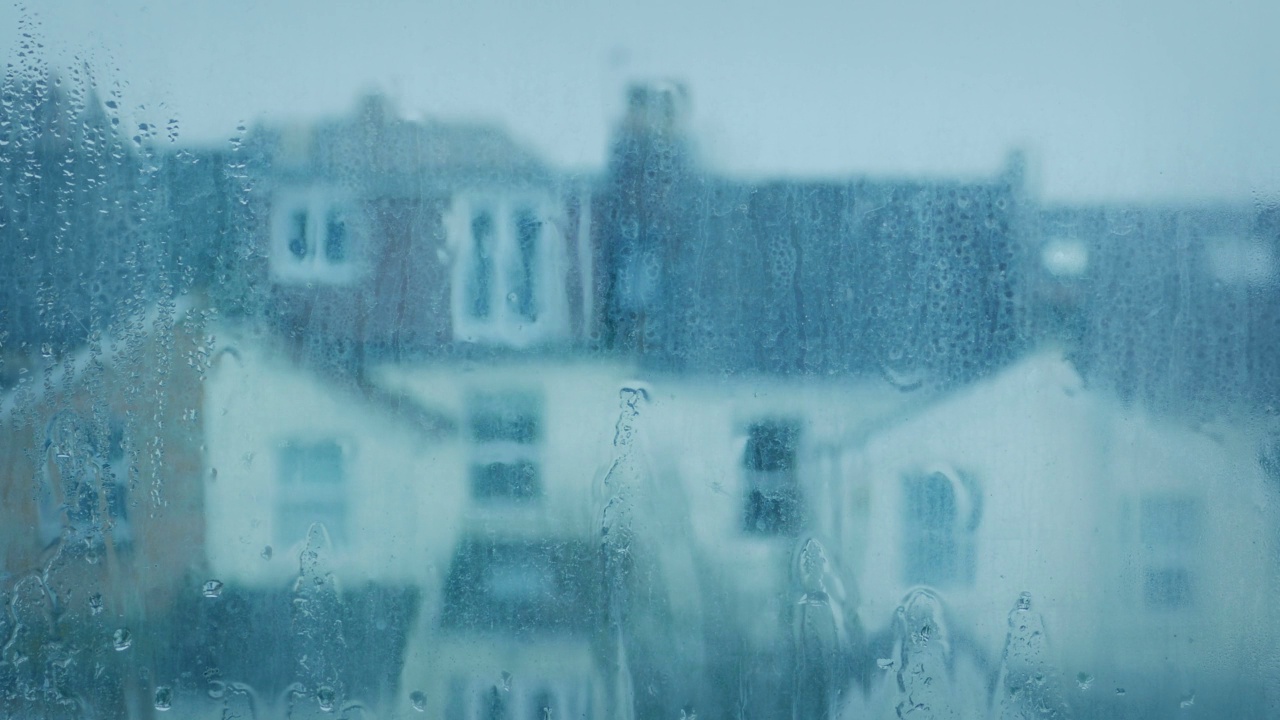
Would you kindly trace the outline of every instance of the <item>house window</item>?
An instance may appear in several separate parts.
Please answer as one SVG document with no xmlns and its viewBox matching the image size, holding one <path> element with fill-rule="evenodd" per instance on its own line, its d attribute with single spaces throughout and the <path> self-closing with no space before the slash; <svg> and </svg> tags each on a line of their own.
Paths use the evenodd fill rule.
<svg viewBox="0 0 1280 720">
<path fill-rule="evenodd" d="M 71 539 L 85 543 L 84 547 L 102 547 L 109 538 L 117 552 L 129 548 L 133 540 L 133 530 L 129 515 L 123 422 L 115 418 L 101 428 L 73 413 L 60 413 L 50 422 L 45 445 L 47 454 L 37 501 L 41 541 L 46 544 L 53 542 L 67 532 Z"/>
<path fill-rule="evenodd" d="M 792 534 L 798 530 L 801 519 L 800 495 L 796 467 L 799 426 L 797 422 L 772 420 L 756 423 L 750 426 L 743 459 L 745 499 L 743 519 L 744 532 L 765 535 Z"/>
<path fill-rule="evenodd" d="M 539 457 L 542 435 L 540 402 L 534 396 L 514 393 L 477 396 L 472 399 L 468 423 L 471 446 L 471 492 L 474 499 L 486 501 L 504 500 L 525 501 L 535 499 L 542 494 Z"/>
<path fill-rule="evenodd" d="M 348 508 L 346 482 L 346 459 L 343 447 L 332 439 L 312 442 L 290 441 L 280 446 L 278 452 L 278 482 L 274 518 L 274 537 L 277 544 L 287 546 L 304 539 L 312 523 L 322 523 L 335 546 L 345 542 L 347 532 Z"/>
<path fill-rule="evenodd" d="M 325 245 L 325 257 L 330 263 L 341 264 L 347 260 L 347 242 L 348 228 L 345 214 L 340 208 L 329 208 L 326 220 Z"/>
<path fill-rule="evenodd" d="M 512 310 L 521 317 L 531 321 L 536 319 L 535 290 L 536 265 L 538 244 L 542 229 L 542 222 L 530 207 L 517 210 L 514 217 L 517 257 L 512 269 L 511 293 L 507 296 Z"/>
<path fill-rule="evenodd" d="M 1202 534 L 1201 506 L 1195 499 L 1186 497 L 1153 496 L 1143 498 L 1140 505 L 1139 524 L 1139 537 L 1144 557 L 1143 584 L 1142 596 L 1146 606 L 1155 609 L 1178 609 L 1193 606 L 1195 588 L 1191 560 Z"/>
<path fill-rule="evenodd" d="M 462 195 L 455 198 L 448 224 L 451 242 L 458 252 L 454 273 L 454 331 L 460 338 L 520 346 L 567 330 L 567 288 L 550 277 L 555 268 L 567 268 L 566 250 L 552 241 L 553 205 L 550 198 L 519 193 L 509 198 L 500 194 Z"/>
<path fill-rule="evenodd" d="M 472 270 L 469 294 L 471 314 L 478 319 L 488 318 L 490 314 L 492 286 L 494 242 L 494 224 L 492 212 L 481 210 L 474 214 L 471 222 L 472 252 Z"/>
<path fill-rule="evenodd" d="M 299 261 L 306 259 L 310 252 L 308 241 L 308 215 L 306 209 L 296 209 L 290 214 L 289 225 L 288 248 L 292 255 Z"/>
<path fill-rule="evenodd" d="M 347 284 L 356 278 L 353 257 L 355 234 L 354 219 L 350 203 L 333 192 L 314 189 L 281 191 L 274 199 L 273 216 L 271 227 L 272 238 L 269 258 L 273 280 L 283 283 L 304 282 L 308 283 Z"/>
<path fill-rule="evenodd" d="M 597 593 L 594 554 L 588 542 L 540 538 L 535 541 L 509 541 L 476 536 L 462 539 L 455 550 L 444 591 L 441 625 L 449 630 L 576 633 L 590 630 L 591 620 L 574 611 L 579 603 L 594 600 Z"/>
<path fill-rule="evenodd" d="M 929 585 L 941 587 L 959 584 L 971 584 L 975 578 L 973 537 L 978 518 L 976 510 L 962 512 L 962 497 L 974 495 L 943 471 L 908 476 L 903 481 L 904 501 L 904 560 L 903 569 L 905 582 L 914 585 Z"/>
</svg>

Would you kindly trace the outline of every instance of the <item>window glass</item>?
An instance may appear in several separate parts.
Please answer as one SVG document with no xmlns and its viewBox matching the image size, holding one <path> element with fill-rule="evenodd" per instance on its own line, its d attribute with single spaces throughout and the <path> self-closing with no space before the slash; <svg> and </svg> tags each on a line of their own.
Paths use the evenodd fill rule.
<svg viewBox="0 0 1280 720">
<path fill-rule="evenodd" d="M 338 209 L 330 209 L 327 215 L 326 224 L 326 233 L 325 256 L 332 263 L 343 263 L 347 258 L 347 249 L 346 245 L 348 240 L 346 219 Z"/>
<path fill-rule="evenodd" d="M 479 211 L 473 217 L 471 223 L 473 273 L 471 283 L 471 312 L 474 317 L 483 319 L 489 316 L 491 302 L 495 227 L 492 214 L 487 211 Z"/>
<path fill-rule="evenodd" d="M 0 6 L 0 620 L 0 718 L 441 718 L 448 720 L 765 720 L 1280 717 L 1280 134 L 1280 4 L 1273 2 L 861 2 L 737 3 L 300 2 L 165 3 L 106 0 Z"/>
<path fill-rule="evenodd" d="M 279 448 L 278 458 L 279 470 L 273 534 L 277 544 L 287 546 L 304 539 L 313 523 L 322 523 L 332 541 L 340 543 L 345 540 L 348 502 L 346 498 L 345 474 L 342 448 L 335 441 L 303 442 L 289 441 Z"/>
</svg>

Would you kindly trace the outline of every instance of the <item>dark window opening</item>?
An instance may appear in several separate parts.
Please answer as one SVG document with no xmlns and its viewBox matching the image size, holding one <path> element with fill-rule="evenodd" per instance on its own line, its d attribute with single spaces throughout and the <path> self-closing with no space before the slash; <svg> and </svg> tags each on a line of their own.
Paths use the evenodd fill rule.
<svg viewBox="0 0 1280 720">
<path fill-rule="evenodd" d="M 1147 607 L 1161 609 L 1178 609 L 1191 607 L 1193 599 L 1190 573 L 1184 568 L 1156 568 L 1147 570 L 1144 579 L 1144 600 Z"/>
<path fill-rule="evenodd" d="M 529 444 L 539 441 L 541 431 L 539 418 L 536 413 L 508 407 L 496 407 L 473 412 L 470 421 L 472 439 L 477 442 L 497 442 L 502 441 Z"/>
<path fill-rule="evenodd" d="M 591 614 L 582 612 L 582 607 L 593 607 L 597 595 L 593 553 L 589 543 L 578 541 L 506 541 L 484 538 L 464 540 L 455 552 L 446 583 L 441 621 L 444 628 L 477 631 L 516 631 L 521 633 L 590 631 L 593 622 Z"/>
<path fill-rule="evenodd" d="M 537 465 L 528 459 L 514 462 L 494 462 L 486 464 L 474 464 L 471 469 L 471 478 L 472 494 L 476 499 L 505 499 L 526 500 L 538 497 L 541 493 L 541 484 Z"/>
<path fill-rule="evenodd" d="M 1182 550 L 1193 548 L 1200 538 L 1201 531 L 1200 507 L 1193 498 L 1161 497 L 1159 498 L 1144 498 L 1141 503 L 1140 532 L 1142 541 L 1149 549 Z"/>
<path fill-rule="evenodd" d="M 309 252 L 307 233 L 308 215 L 305 210 L 297 210 L 292 213 L 290 217 L 288 248 L 295 258 L 301 259 L 305 258 Z"/>
<path fill-rule="evenodd" d="M 801 500 L 796 471 L 796 462 L 799 428 L 795 422 L 770 421 L 751 425 L 743 462 L 745 477 L 745 493 L 743 528 L 746 532 L 766 535 L 793 534 L 798 531 L 802 518 Z"/>
<path fill-rule="evenodd" d="M 118 474 L 125 467 L 124 427 L 121 421 L 112 420 L 104 432 L 86 430 L 65 432 L 57 446 L 52 448 L 55 459 L 46 486 L 42 488 L 39 508 L 45 541 L 50 541 L 65 529 L 70 530 L 71 536 L 86 543 L 85 547 L 101 548 L 109 538 L 118 552 L 130 549 L 133 536 L 128 510 L 127 489 Z M 59 485 L 61 489 L 61 502 L 56 501 Z M 66 427 L 74 428 L 72 420 Z"/>
<path fill-rule="evenodd" d="M 795 469 L 799 428 L 795 423 L 767 422 L 751 425 L 744 461 L 744 466 L 749 470 L 767 472 L 790 471 Z"/>
<path fill-rule="evenodd" d="M 347 236 L 348 230 L 345 218 L 338 210 L 331 210 L 327 216 L 326 227 L 326 236 L 325 255 L 327 260 L 337 263 L 345 261 L 347 257 Z"/>
<path fill-rule="evenodd" d="M 479 500 L 532 500 L 542 495 L 539 457 L 542 432 L 541 402 L 537 395 L 508 392 L 476 395 L 469 400 L 468 427 L 472 448 L 470 475 L 472 498 Z"/>
<path fill-rule="evenodd" d="M 471 223 L 471 229 L 474 246 L 472 272 L 469 289 L 471 315 L 477 318 L 486 318 L 490 315 L 494 241 L 495 226 L 492 215 L 487 211 L 482 211 L 475 214 Z"/>
<path fill-rule="evenodd" d="M 311 443 L 293 442 L 284 444 L 280 449 L 278 458 L 279 480 L 274 521 L 274 536 L 277 543 L 287 545 L 305 538 L 312 524 L 322 523 L 334 545 L 345 543 L 347 528 L 347 506 L 345 482 L 344 453 L 342 447 L 335 441 L 320 441 Z"/>
<path fill-rule="evenodd" d="M 125 486 L 118 482 L 107 482 L 105 486 L 105 496 L 107 514 L 113 523 L 128 522 L 128 515 Z"/>
</svg>

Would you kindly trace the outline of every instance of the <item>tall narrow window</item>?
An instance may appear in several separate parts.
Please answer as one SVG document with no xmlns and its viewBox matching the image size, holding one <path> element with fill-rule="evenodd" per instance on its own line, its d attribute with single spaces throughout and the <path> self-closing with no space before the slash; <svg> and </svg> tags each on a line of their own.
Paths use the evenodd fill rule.
<svg viewBox="0 0 1280 720">
<path fill-rule="evenodd" d="M 528 320 L 536 319 L 535 281 L 536 269 L 536 255 L 543 222 L 529 208 L 522 208 L 516 212 L 515 219 L 517 260 L 512 269 L 511 293 L 509 297 L 512 309 L 520 316 Z"/>
<path fill-rule="evenodd" d="M 307 232 L 308 214 L 306 210 L 299 209 L 291 213 L 289 220 L 289 232 L 288 247 L 293 256 L 298 259 L 303 259 L 308 255 L 309 251 Z"/>
<path fill-rule="evenodd" d="M 134 538 L 128 511 L 127 484 L 122 474 L 125 466 L 123 422 L 114 419 L 108 424 L 105 434 L 74 412 L 62 412 L 50 422 L 46 441 L 47 461 L 43 467 L 42 481 L 36 498 L 41 542 L 50 543 L 68 531 L 71 537 L 100 548 L 109 537 L 117 551 L 127 549 Z"/>
<path fill-rule="evenodd" d="M 905 482 L 905 509 L 904 526 L 906 530 L 904 571 L 907 582 L 915 584 L 946 585 L 955 578 L 958 564 L 956 536 L 957 526 L 957 505 L 953 485 L 943 473 L 932 474 L 907 478 Z"/>
<path fill-rule="evenodd" d="M 745 478 L 745 502 L 743 520 L 743 531 L 764 535 L 791 534 L 798 530 L 801 519 L 800 496 L 796 467 L 799 425 L 791 421 L 767 421 L 754 424 L 750 427 L 743 463 Z"/>
<path fill-rule="evenodd" d="M 326 231 L 325 256 L 328 261 L 339 264 L 347 259 L 347 242 L 348 236 L 346 220 L 342 212 L 337 209 L 329 209 L 326 220 Z"/>
<path fill-rule="evenodd" d="M 473 247 L 472 272 L 469 291 L 471 315 L 477 318 L 486 318 L 490 315 L 495 237 L 495 226 L 492 214 L 488 211 L 479 211 L 472 217 L 471 228 Z"/>
</svg>

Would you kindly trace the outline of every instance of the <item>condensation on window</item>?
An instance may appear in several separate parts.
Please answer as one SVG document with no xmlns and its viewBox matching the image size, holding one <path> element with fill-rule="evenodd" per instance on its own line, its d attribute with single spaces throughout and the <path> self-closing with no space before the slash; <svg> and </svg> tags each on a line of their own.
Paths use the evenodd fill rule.
<svg viewBox="0 0 1280 720">
<path fill-rule="evenodd" d="M 446 720 L 792 720 L 1280 717 L 1280 362 L 1280 154 L 1268 128 L 1280 125 L 1275 83 L 1277 9 L 1264 2 L 1187 9 L 1141 0 L 1126 6 L 916 8 L 886 3 L 745 8 L 717 2 L 598 10 L 499 3 L 215 8 L 118 1 L 0 9 L 0 718 L 442 718 Z"/>
</svg>

